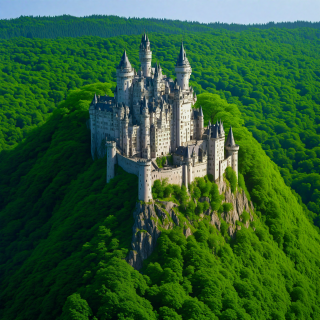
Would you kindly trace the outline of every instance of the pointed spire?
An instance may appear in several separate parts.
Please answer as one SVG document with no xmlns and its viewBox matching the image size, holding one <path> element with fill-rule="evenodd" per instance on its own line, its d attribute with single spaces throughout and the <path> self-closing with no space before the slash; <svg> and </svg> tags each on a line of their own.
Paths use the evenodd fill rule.
<svg viewBox="0 0 320 320">
<path fill-rule="evenodd" d="M 95 93 L 92 103 L 95 104 L 97 104 L 97 100 L 98 102 L 97 97 L 96 93 Z"/>
<path fill-rule="evenodd" d="M 211 123 L 209 119 L 208 127 L 211 127 Z"/>
<path fill-rule="evenodd" d="M 119 64 L 118 69 L 127 68 L 131 69 L 132 68 L 131 63 L 130 63 L 126 53 L 126 50 L 124 50 L 124 52 L 122 56 L 121 60 Z"/>
<path fill-rule="evenodd" d="M 232 147 L 236 145 L 234 139 L 232 128 L 230 125 L 230 128 L 226 142 L 225 146 L 226 145 L 228 147 Z"/>
<path fill-rule="evenodd" d="M 203 113 L 202 106 L 200 106 L 199 116 L 200 115 L 202 117 L 203 117 Z"/>
<path fill-rule="evenodd" d="M 189 65 L 189 62 L 186 56 L 186 53 L 184 49 L 183 42 L 183 40 L 181 43 L 180 52 L 178 56 L 178 57 L 177 61 L 176 66 L 180 66 Z"/>
<path fill-rule="evenodd" d="M 220 129 L 220 133 L 223 134 L 225 133 L 223 123 L 220 119 L 220 126 L 219 124 Z"/>
<path fill-rule="evenodd" d="M 192 153 L 192 157 L 195 157 L 196 156 L 195 147 L 193 147 Z"/>
</svg>

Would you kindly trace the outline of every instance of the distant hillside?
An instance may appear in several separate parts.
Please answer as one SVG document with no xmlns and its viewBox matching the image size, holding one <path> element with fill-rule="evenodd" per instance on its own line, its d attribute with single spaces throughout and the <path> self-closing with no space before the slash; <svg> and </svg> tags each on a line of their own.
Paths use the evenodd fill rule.
<svg viewBox="0 0 320 320">
<path fill-rule="evenodd" d="M 68 15 L 53 17 L 44 17 L 22 16 L 20 18 L 5 20 L 0 20 L 0 38 L 4 39 L 8 39 L 16 37 L 41 38 L 73 37 L 88 36 L 112 37 L 122 35 L 135 35 L 140 34 L 145 30 L 149 32 L 162 32 L 174 34 L 179 34 L 187 32 L 210 32 L 216 29 L 223 29 L 233 31 L 241 31 L 253 29 L 259 29 L 282 28 L 294 29 L 304 27 L 320 29 L 320 22 L 311 22 L 303 21 L 275 23 L 271 22 L 264 24 L 254 24 L 250 25 L 219 23 L 221 22 L 209 23 L 201 23 L 197 22 L 150 18 L 125 18 L 116 16 L 98 15 L 94 15 L 86 17 L 75 17 Z"/>
</svg>

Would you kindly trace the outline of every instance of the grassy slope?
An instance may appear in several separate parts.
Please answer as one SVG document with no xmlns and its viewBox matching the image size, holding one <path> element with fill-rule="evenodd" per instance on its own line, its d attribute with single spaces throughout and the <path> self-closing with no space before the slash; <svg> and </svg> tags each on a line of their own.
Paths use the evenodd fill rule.
<svg viewBox="0 0 320 320">
<path fill-rule="evenodd" d="M 77 312 L 85 319 L 92 319 L 90 308 L 99 319 L 118 318 L 121 313 L 134 319 L 155 319 L 155 309 L 164 318 L 189 319 L 193 315 L 198 319 L 207 317 L 223 319 L 241 318 L 246 319 L 298 319 L 319 318 L 319 258 L 320 236 L 308 221 L 295 197 L 284 183 L 276 166 L 265 154 L 260 145 L 241 124 L 240 112 L 235 105 L 228 104 L 217 96 L 209 94 L 199 95 L 199 100 L 206 113 L 210 108 L 217 111 L 216 117 L 224 120 L 226 127 L 233 125 L 236 140 L 240 147 L 240 172 L 244 174 L 248 188 L 257 210 L 256 224 L 257 232 L 242 230 L 234 244 L 207 226 L 198 225 L 198 234 L 186 241 L 179 230 L 161 237 L 159 249 L 149 261 L 148 277 L 143 277 L 121 260 L 129 248 L 132 226 L 132 212 L 137 195 L 137 177 L 122 173 L 109 185 L 105 185 L 105 160 L 92 162 L 90 155 L 90 135 L 85 125 L 88 105 L 94 92 L 101 93 L 109 90 L 110 86 L 97 84 L 73 93 L 41 128 L 34 130 L 26 140 L 14 149 L 1 153 L 1 253 L 5 263 L 0 267 L 3 274 L 1 295 L 4 302 L 1 314 L 1 319 L 55 319 L 60 313 L 67 296 L 78 291 L 86 301 L 73 296 L 67 300 L 62 319 L 71 319 L 70 310 Z M 209 233 L 215 234 L 220 244 L 215 246 L 216 253 L 209 249 L 205 235 Z M 156 272 L 160 278 L 154 278 L 154 267 L 151 263 L 157 262 L 171 270 Z M 208 293 L 213 289 L 206 285 L 213 282 L 218 285 L 221 292 L 217 295 Z M 183 277 L 170 259 L 182 260 Z M 88 310 L 88 316 L 84 316 L 84 309 Z M 200 290 L 205 287 L 207 294 Z"/>
</svg>

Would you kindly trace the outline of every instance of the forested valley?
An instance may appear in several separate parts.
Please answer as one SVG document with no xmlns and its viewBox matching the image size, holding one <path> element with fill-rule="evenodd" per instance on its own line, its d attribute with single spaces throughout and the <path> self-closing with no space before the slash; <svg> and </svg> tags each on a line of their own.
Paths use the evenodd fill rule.
<svg viewBox="0 0 320 320">
<path fill-rule="evenodd" d="M 234 239 L 225 232 L 225 227 L 218 231 L 205 220 L 199 221 L 202 208 L 194 207 L 192 202 L 202 196 L 210 196 L 212 206 L 219 210 L 228 210 L 214 193 L 214 184 L 207 178 L 193 186 L 192 199 L 186 199 L 185 190 L 172 189 L 183 216 L 194 224 L 193 235 L 186 239 L 179 227 L 163 232 L 158 241 L 158 248 L 145 263 L 142 273 L 137 272 L 123 260 L 130 249 L 133 219 L 132 214 L 137 198 L 137 178 L 118 169 L 116 178 L 109 185 L 105 184 L 105 159 L 93 161 L 90 152 L 90 132 L 87 127 L 88 107 L 94 93 L 111 95 L 115 85 L 115 69 L 125 48 L 133 67 L 139 68 L 138 49 L 141 37 L 125 35 L 113 38 L 87 37 L 48 39 L 15 38 L 0 41 L 0 156 L 1 300 L 0 319 L 285 319 L 320 319 L 319 251 L 320 247 L 319 223 L 320 205 L 320 51 L 319 31 L 311 28 L 252 30 L 242 31 L 216 30 L 188 34 L 183 40 L 193 71 L 190 83 L 198 94 L 197 106 L 202 105 L 206 123 L 222 118 L 227 129 L 232 124 L 236 141 L 240 145 L 239 164 L 240 177 L 235 188 L 246 188 L 255 208 L 254 220 L 248 229 L 243 226 Z M 164 73 L 174 78 L 174 67 L 182 36 L 155 32 L 150 35 L 154 62 L 160 62 Z M 165 197 L 161 185 L 152 191 L 160 198 Z"/>
</svg>

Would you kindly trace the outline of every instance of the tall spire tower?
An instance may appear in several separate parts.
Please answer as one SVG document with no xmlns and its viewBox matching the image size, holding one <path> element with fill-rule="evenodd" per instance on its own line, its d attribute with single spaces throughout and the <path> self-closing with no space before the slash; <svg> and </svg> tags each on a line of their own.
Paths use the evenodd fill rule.
<svg viewBox="0 0 320 320">
<path fill-rule="evenodd" d="M 184 49 L 183 43 L 182 41 L 180 49 L 180 53 L 179 53 L 175 69 L 176 74 L 177 78 L 177 82 L 181 89 L 184 90 L 188 90 L 189 88 L 189 81 L 192 71 L 190 64 L 186 56 L 186 53 Z"/>
<path fill-rule="evenodd" d="M 141 41 L 139 53 L 139 59 L 141 63 L 141 67 L 143 72 L 143 76 L 146 77 L 150 77 L 151 75 L 151 66 L 152 56 L 152 52 L 150 49 L 150 43 L 147 35 L 144 32 L 144 34 Z"/>
<path fill-rule="evenodd" d="M 130 89 L 132 85 L 132 81 L 134 77 L 134 69 L 133 69 L 125 51 L 124 51 L 123 55 L 119 64 L 117 68 L 117 91 L 116 95 L 118 104 L 119 103 L 125 103 L 125 105 L 129 106 L 130 100 Z"/>
</svg>

